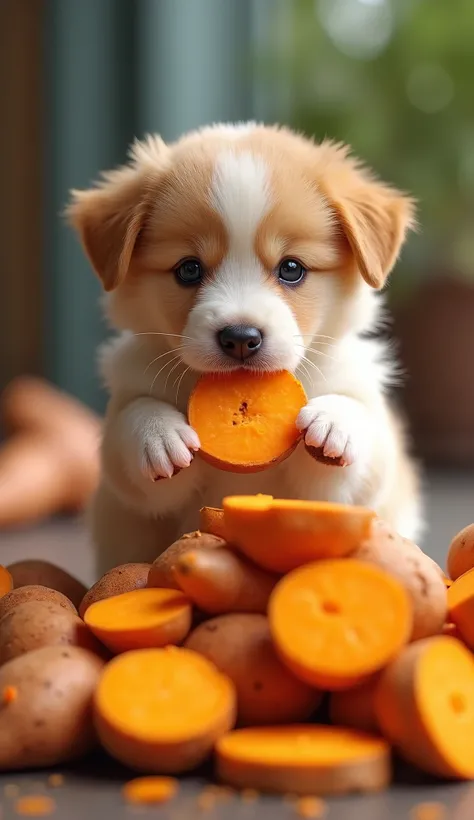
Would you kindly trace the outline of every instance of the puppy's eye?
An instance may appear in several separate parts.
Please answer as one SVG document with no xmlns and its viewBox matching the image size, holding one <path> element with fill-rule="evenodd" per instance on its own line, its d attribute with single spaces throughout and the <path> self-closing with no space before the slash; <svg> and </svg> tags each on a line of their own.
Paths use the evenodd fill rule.
<svg viewBox="0 0 474 820">
<path fill-rule="evenodd" d="M 278 277 L 280 281 L 286 284 L 296 284 L 302 281 L 306 273 L 306 270 L 301 263 L 294 259 L 285 259 L 280 264 L 278 268 Z"/>
<path fill-rule="evenodd" d="M 195 285 L 200 283 L 203 277 L 203 267 L 199 260 L 195 259 L 187 259 L 180 263 L 175 270 L 175 273 L 179 283 L 187 285 Z"/>
</svg>

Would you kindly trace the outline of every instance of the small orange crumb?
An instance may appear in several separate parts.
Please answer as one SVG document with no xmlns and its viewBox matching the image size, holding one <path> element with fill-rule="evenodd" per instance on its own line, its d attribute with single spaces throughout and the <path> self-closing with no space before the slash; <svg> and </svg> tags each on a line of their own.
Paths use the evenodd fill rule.
<svg viewBox="0 0 474 820">
<path fill-rule="evenodd" d="M 240 792 L 241 801 L 249 803 L 257 801 L 259 798 L 259 793 L 256 789 L 246 788 Z"/>
<path fill-rule="evenodd" d="M 198 808 L 202 811 L 207 811 L 213 809 L 217 801 L 216 787 L 210 787 L 205 788 L 201 791 L 197 798 L 197 802 Z"/>
<path fill-rule="evenodd" d="M 10 798 L 12 798 L 17 797 L 20 791 L 19 786 L 15 784 L 6 784 L 4 787 L 4 793 L 5 797 Z"/>
<path fill-rule="evenodd" d="M 8 705 L 6 704 L 12 703 L 17 700 L 18 695 L 18 691 L 16 687 L 11 685 L 4 687 L 2 695 L 2 700 L 3 704 Z"/>
<path fill-rule="evenodd" d="M 296 810 L 299 817 L 304 818 L 322 818 L 326 813 L 327 807 L 324 801 L 316 797 L 303 797 L 298 799 L 296 805 Z"/>
<path fill-rule="evenodd" d="M 427 802 L 425 803 L 421 803 L 413 807 L 410 813 L 412 820 L 444 820 L 447 816 L 446 811 L 446 807 L 444 804 L 437 802 Z"/>
<path fill-rule="evenodd" d="M 62 774 L 58 773 L 52 773 L 48 778 L 48 785 L 53 788 L 59 787 L 63 785 L 64 783 L 64 777 Z"/>
<path fill-rule="evenodd" d="M 138 804 L 144 804 L 161 803 L 166 802 L 174 797 L 178 789 L 178 782 L 175 778 L 158 776 L 148 776 L 132 780 L 125 784 L 122 790 L 122 795 L 127 802 Z"/>
<path fill-rule="evenodd" d="M 443 578 L 446 588 L 450 588 L 453 582 L 452 580 L 445 576 Z"/>
<path fill-rule="evenodd" d="M 56 805 L 55 801 L 50 797 L 42 795 L 32 795 L 19 798 L 18 799 L 15 804 L 15 812 L 23 816 L 36 817 L 41 817 L 50 815 L 55 811 Z"/>
</svg>

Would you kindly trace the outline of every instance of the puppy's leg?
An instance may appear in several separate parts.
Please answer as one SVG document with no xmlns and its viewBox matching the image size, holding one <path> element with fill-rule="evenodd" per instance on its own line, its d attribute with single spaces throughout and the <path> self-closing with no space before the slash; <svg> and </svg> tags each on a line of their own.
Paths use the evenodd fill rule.
<svg viewBox="0 0 474 820">
<path fill-rule="evenodd" d="M 148 516 L 160 516 L 177 511 L 184 506 L 196 489 L 199 477 L 199 464 L 192 458 L 200 446 L 198 436 L 187 423 L 185 416 L 169 404 L 150 398 L 141 397 L 134 400 L 117 411 L 112 403 L 107 417 L 102 448 L 102 463 L 107 482 L 126 505 Z"/>
<path fill-rule="evenodd" d="M 88 512 L 89 529 L 96 549 L 96 574 L 98 578 L 110 569 L 123 563 L 136 562 L 151 562 L 174 541 L 173 519 L 158 519 L 146 517 L 124 505 L 103 482 L 95 495 Z"/>
<path fill-rule="evenodd" d="M 298 429 L 305 432 L 305 444 L 319 450 L 326 459 L 337 459 L 344 467 L 358 462 L 361 467 L 363 462 L 367 462 L 371 459 L 374 434 L 374 417 L 362 402 L 347 396 L 335 394 L 312 398 L 301 411 L 297 420 Z"/>
</svg>

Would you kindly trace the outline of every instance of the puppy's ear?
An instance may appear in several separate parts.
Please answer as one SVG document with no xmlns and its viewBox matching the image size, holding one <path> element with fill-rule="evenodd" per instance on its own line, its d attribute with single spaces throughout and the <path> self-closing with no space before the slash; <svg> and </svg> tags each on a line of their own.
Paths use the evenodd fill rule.
<svg viewBox="0 0 474 820">
<path fill-rule="evenodd" d="M 382 288 L 397 259 L 408 230 L 415 227 L 415 205 L 414 200 L 395 189 L 379 181 L 356 160 L 348 156 L 349 150 L 346 146 L 326 142 L 319 147 L 324 156 L 324 163 L 321 167 L 320 184 L 332 208 L 352 251 L 361 274 L 370 286 L 377 289 Z"/>
<path fill-rule="evenodd" d="M 153 182 L 158 182 L 162 173 L 168 149 L 159 137 L 153 136 L 142 142 L 136 142 L 131 148 L 129 165 L 104 174 L 94 188 L 82 191 L 71 191 L 71 202 L 66 210 L 66 216 L 78 233 L 93 268 L 101 280 L 105 290 L 110 291 L 117 287 L 126 276 L 137 240 L 145 221 L 154 188 Z"/>
</svg>

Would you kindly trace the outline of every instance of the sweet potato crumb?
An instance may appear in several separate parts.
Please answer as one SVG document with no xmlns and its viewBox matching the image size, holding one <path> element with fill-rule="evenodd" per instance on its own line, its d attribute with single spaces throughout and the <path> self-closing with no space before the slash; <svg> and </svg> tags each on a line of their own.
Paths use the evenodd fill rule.
<svg viewBox="0 0 474 820">
<path fill-rule="evenodd" d="M 217 796 L 214 789 L 211 787 L 203 789 L 197 798 L 197 805 L 200 811 L 208 811 L 214 808 L 217 801 Z"/>
<path fill-rule="evenodd" d="M 322 818 L 326 813 L 327 807 L 324 801 L 319 798 L 307 796 L 309 797 L 303 797 L 297 800 L 296 805 L 296 811 L 299 817 L 304 818 Z"/>
<path fill-rule="evenodd" d="M 56 805 L 55 801 L 50 797 L 43 795 L 29 795 L 17 799 L 15 806 L 16 813 L 23 816 L 36 817 L 41 817 L 50 815 L 55 811 Z"/>
<path fill-rule="evenodd" d="M 17 797 L 20 791 L 19 786 L 15 784 L 6 784 L 3 789 L 5 797 L 10 798 L 12 798 Z"/>
<path fill-rule="evenodd" d="M 48 778 L 48 784 L 50 787 L 55 788 L 62 786 L 64 783 L 64 777 L 62 774 L 58 773 L 52 773 Z"/>
<path fill-rule="evenodd" d="M 412 820 L 443 820 L 447 817 L 446 808 L 444 804 L 437 802 L 424 802 L 426 803 L 421 803 L 414 806 L 410 813 Z"/>
<path fill-rule="evenodd" d="M 246 788 L 240 792 L 241 801 L 249 803 L 257 801 L 259 798 L 259 793 L 256 789 Z"/>
<path fill-rule="evenodd" d="M 136 778 L 126 783 L 122 790 L 122 795 L 127 802 L 137 804 L 154 804 L 166 802 L 174 797 L 178 789 L 179 784 L 175 778 L 158 776 L 150 776 L 148 777 Z"/>
<path fill-rule="evenodd" d="M 18 689 L 14 686 L 9 685 L 4 687 L 2 695 L 2 700 L 3 704 L 7 705 L 16 701 L 18 697 Z"/>
</svg>

